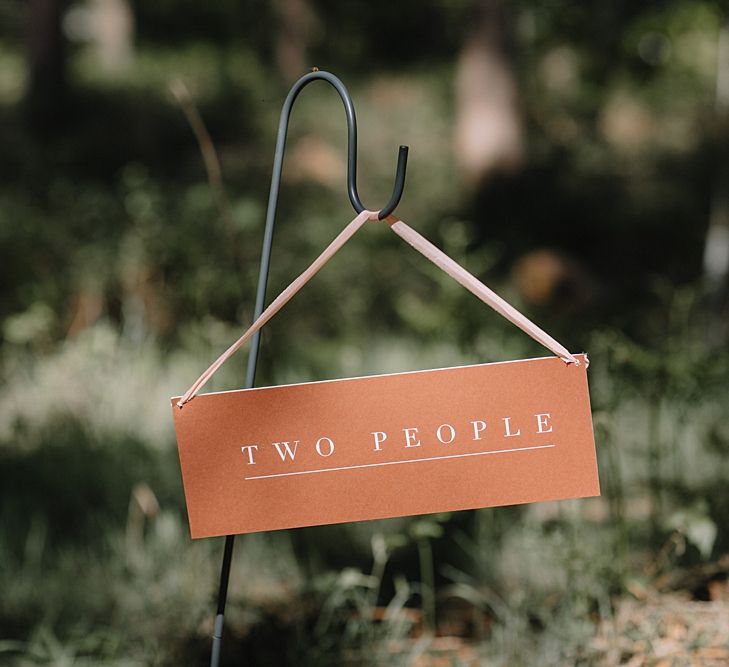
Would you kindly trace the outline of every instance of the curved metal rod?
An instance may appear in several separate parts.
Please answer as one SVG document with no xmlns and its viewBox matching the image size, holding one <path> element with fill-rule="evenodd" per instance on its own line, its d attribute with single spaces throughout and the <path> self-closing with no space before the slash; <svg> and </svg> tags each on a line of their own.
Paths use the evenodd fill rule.
<svg viewBox="0 0 729 667">
<path fill-rule="evenodd" d="M 315 71 L 301 77 L 293 86 L 287 96 L 281 111 L 267 211 L 253 320 L 257 319 L 264 310 L 266 289 L 285 145 L 290 114 L 295 99 L 306 85 L 317 79 L 325 80 L 337 90 L 344 104 L 348 129 L 348 194 L 353 207 L 359 213 L 365 209 L 358 194 L 356 184 L 357 156 L 357 131 L 355 111 L 350 95 L 341 80 L 329 72 Z M 211 654 L 211 667 L 218 667 L 221 653 L 224 619 L 230 571 L 235 540 L 235 535 L 226 536 L 220 580 Z M 400 145 L 394 189 L 390 200 L 380 211 L 378 218 L 382 219 L 394 211 L 403 193 L 407 161 L 408 147 Z M 254 386 L 260 342 L 260 330 L 252 338 L 249 352 L 245 386 L 249 388 Z"/>
<path fill-rule="evenodd" d="M 366 208 L 359 197 L 356 183 L 357 175 L 357 121 L 352 99 L 346 87 L 338 77 L 326 71 L 314 71 L 303 76 L 293 85 L 286 98 L 280 116 L 268 208 L 268 215 L 275 215 L 284 153 L 290 115 L 294 101 L 305 86 L 316 80 L 323 80 L 331 84 L 337 91 L 343 103 L 346 115 L 348 132 L 348 159 L 347 182 L 349 198 L 353 207 L 358 214 Z M 407 162 L 408 146 L 400 146 L 399 150 L 393 194 L 388 202 L 380 211 L 379 219 L 383 219 L 395 209 L 403 193 Z"/>
</svg>

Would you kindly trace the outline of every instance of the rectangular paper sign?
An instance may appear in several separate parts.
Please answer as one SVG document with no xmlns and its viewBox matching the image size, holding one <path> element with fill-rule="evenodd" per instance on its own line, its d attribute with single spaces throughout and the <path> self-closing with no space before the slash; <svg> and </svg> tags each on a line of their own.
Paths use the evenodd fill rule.
<svg viewBox="0 0 729 667">
<path fill-rule="evenodd" d="M 555 357 L 198 395 L 181 409 L 172 404 L 191 533 L 194 538 L 599 495 L 599 486 L 584 354 L 579 356 L 580 365 L 568 364 Z"/>
</svg>

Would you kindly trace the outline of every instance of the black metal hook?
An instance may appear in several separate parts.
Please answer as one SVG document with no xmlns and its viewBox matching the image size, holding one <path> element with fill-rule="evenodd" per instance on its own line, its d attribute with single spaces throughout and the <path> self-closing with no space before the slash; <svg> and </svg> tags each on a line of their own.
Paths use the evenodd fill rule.
<svg viewBox="0 0 729 667">
<path fill-rule="evenodd" d="M 358 214 L 365 210 L 358 193 L 356 183 L 357 159 L 357 131 L 355 111 L 349 92 L 339 78 L 328 72 L 316 70 L 301 77 L 292 87 L 285 100 L 280 117 L 264 233 L 257 291 L 253 320 L 257 319 L 264 310 L 266 290 L 284 152 L 290 114 L 294 102 L 300 91 L 308 84 L 317 79 L 325 80 L 337 90 L 344 104 L 348 129 L 348 171 L 347 178 L 349 199 Z M 219 667 L 225 610 L 235 535 L 226 536 L 220 580 L 211 654 L 211 667 Z M 400 145 L 398 157 L 394 190 L 389 202 L 379 212 L 378 219 L 383 219 L 395 209 L 403 193 L 407 161 L 408 147 Z M 260 330 L 252 338 L 249 353 L 245 386 L 250 389 L 254 385 L 260 342 Z"/>
<path fill-rule="evenodd" d="M 346 115 L 348 132 L 348 159 L 347 182 L 349 198 L 353 207 L 358 214 L 366 209 L 359 196 L 356 183 L 357 175 L 357 121 L 352 99 L 347 89 L 341 80 L 329 72 L 316 70 L 303 76 L 292 86 L 283 105 L 280 117 L 269 201 L 269 215 L 275 215 L 289 120 L 293 104 L 298 95 L 304 87 L 313 81 L 321 79 L 328 82 L 336 89 L 344 105 Z M 383 219 L 393 211 L 399 202 L 403 192 L 407 165 L 408 147 L 400 145 L 399 149 L 394 187 L 390 200 L 379 212 L 379 219 Z"/>
</svg>

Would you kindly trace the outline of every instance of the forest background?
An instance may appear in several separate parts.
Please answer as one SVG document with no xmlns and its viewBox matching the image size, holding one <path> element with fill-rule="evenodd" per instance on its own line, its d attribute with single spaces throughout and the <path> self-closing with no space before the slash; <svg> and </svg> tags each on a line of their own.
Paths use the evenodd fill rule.
<svg viewBox="0 0 729 667">
<path fill-rule="evenodd" d="M 410 164 L 398 214 L 568 346 L 588 353 L 602 498 L 250 535 L 237 541 L 231 584 L 223 664 L 362 665 L 718 665 L 729 659 L 729 374 L 727 290 L 729 261 L 729 6 L 712 1 L 408 0 L 385 2 L 310 0 L 253 1 L 1 0 L 0 13 L 0 663 L 12 665 L 206 665 L 223 540 L 189 540 L 169 404 L 251 320 L 278 115 L 289 85 L 314 66 L 343 78 L 354 99 L 360 127 L 359 190 L 372 208 L 389 198 L 398 144 L 410 145 Z M 540 348 L 385 232 L 367 228 L 264 330 L 259 385 L 540 356 Z M 346 130 L 338 96 L 326 84 L 313 84 L 298 98 L 290 129 L 268 294 L 278 293 L 352 217 L 345 186 Z M 210 389 L 232 389 L 243 384 L 245 354 L 217 374 Z"/>
</svg>

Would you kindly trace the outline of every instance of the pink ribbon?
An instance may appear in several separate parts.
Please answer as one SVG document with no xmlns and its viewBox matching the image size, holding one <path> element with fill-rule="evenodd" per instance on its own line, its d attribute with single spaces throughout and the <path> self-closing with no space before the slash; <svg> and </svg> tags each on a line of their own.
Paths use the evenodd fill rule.
<svg viewBox="0 0 729 667">
<path fill-rule="evenodd" d="M 581 364 L 578 359 L 563 346 L 429 241 L 398 218 L 390 215 L 385 220 L 394 232 L 429 260 L 489 306 L 567 363 Z M 304 272 L 279 294 L 239 339 L 220 355 L 200 376 L 176 403 L 180 409 L 195 396 L 220 367 L 280 310 L 348 241 L 368 220 L 378 220 L 378 212 L 365 210 L 354 218 Z"/>
</svg>

